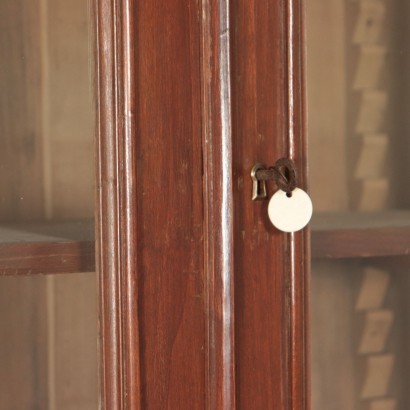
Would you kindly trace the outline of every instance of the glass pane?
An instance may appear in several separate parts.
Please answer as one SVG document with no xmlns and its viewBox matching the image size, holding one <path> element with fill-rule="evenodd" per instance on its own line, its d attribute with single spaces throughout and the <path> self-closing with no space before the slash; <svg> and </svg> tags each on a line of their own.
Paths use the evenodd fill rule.
<svg viewBox="0 0 410 410">
<path fill-rule="evenodd" d="M 90 0 L 33 0 L 27 1 L 1 0 L 0 5 L 0 187 L 0 361 L 0 409 L 98 409 L 97 375 L 97 280 L 95 274 L 93 232 L 94 196 L 94 91 L 93 32 Z"/>
<path fill-rule="evenodd" d="M 0 409 L 30 410 L 35 409 L 64 409 L 89 410 L 98 408 L 97 353 L 97 313 L 96 278 L 94 273 L 71 274 L 47 276 L 40 275 L 26 276 L 9 276 L 0 278 L 0 380 L 1 386 Z"/>
<path fill-rule="evenodd" d="M 334 0 L 330 1 L 310 0 L 306 2 L 307 38 L 307 72 L 308 92 L 310 177 L 315 213 L 312 223 L 312 290 L 313 410 L 337 410 L 356 409 L 377 410 L 410 409 L 409 377 L 410 373 L 410 304 L 406 296 L 410 290 L 409 250 L 410 246 L 410 197 L 405 185 L 409 178 L 410 117 L 407 113 L 410 101 L 410 63 L 409 32 L 410 4 L 403 0 Z"/>
<path fill-rule="evenodd" d="M 90 21 L 88 0 L 78 0 L 67 2 L 60 0 L 37 0 L 21 2 L 2 0 L 0 4 L 0 24 L 1 36 L 0 63 L 1 107 L 0 135 L 2 148 L 0 152 L 0 184 L 2 188 L 0 206 L 0 217 L 3 222 L 51 219 L 93 218 L 93 130 L 94 118 L 92 101 Z"/>
</svg>

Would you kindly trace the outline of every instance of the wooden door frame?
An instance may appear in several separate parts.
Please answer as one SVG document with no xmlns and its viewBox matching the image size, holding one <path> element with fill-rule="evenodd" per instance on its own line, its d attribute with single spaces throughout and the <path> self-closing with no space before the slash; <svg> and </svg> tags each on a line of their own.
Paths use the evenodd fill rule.
<svg viewBox="0 0 410 410">
<path fill-rule="evenodd" d="M 133 31 L 133 2 L 129 0 L 96 0 L 97 60 L 97 90 L 98 94 L 97 193 L 96 237 L 97 261 L 96 265 L 100 280 L 100 353 L 101 407 L 107 409 L 140 408 L 139 395 L 139 360 L 138 314 L 136 256 L 136 200 L 133 185 L 136 172 L 136 162 L 134 146 L 135 124 L 134 112 L 135 106 Z"/>
<path fill-rule="evenodd" d="M 310 272 L 310 232 L 308 227 L 301 232 L 288 235 L 289 258 L 287 275 L 289 279 L 289 326 L 290 363 L 291 409 L 310 409 L 311 405 L 310 394 L 310 327 L 309 318 Z M 288 125 L 288 147 L 289 157 L 295 160 L 299 171 L 299 182 L 303 189 L 308 190 L 307 153 L 306 87 L 305 60 L 305 10 L 304 1 L 288 0 L 286 10 L 287 56 Z"/>
<path fill-rule="evenodd" d="M 140 340 L 139 333 L 137 251 L 137 201 L 135 185 L 137 179 L 135 105 L 135 60 L 136 56 L 134 11 L 136 0 L 96 0 L 97 67 L 98 110 L 96 243 L 97 253 L 97 269 L 100 279 L 100 307 L 101 407 L 107 409 L 141 409 L 143 404 L 139 364 Z M 231 17 L 229 0 L 202 0 L 201 50 L 204 177 L 204 246 L 205 310 L 208 339 L 206 345 L 207 368 L 206 381 L 206 408 L 236 409 L 235 377 L 234 288 L 233 237 L 233 195 L 232 160 L 230 152 L 232 137 L 231 110 Z M 309 346 L 308 339 L 309 233 L 305 230 L 301 233 L 284 235 L 282 245 L 286 258 L 284 270 L 287 286 L 287 328 L 283 330 L 287 344 L 288 379 L 283 382 L 290 397 L 286 408 L 296 410 L 309 409 Z M 303 4 L 296 0 L 283 0 L 283 16 L 278 16 L 278 24 L 283 24 L 287 37 L 285 67 L 287 80 L 285 85 L 288 102 L 287 120 L 288 128 L 288 155 L 296 161 L 299 171 L 299 184 L 306 189 L 306 144 L 304 66 Z"/>
</svg>

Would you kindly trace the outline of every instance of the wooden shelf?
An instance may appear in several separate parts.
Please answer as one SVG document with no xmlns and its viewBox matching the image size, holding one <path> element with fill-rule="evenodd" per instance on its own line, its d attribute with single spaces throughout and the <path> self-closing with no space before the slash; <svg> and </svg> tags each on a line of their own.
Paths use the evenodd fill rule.
<svg viewBox="0 0 410 410">
<path fill-rule="evenodd" d="M 1 224 L 0 229 L 0 275 L 19 275 L 88 272 L 95 270 L 94 226 L 92 220 L 83 220 L 79 221 L 28 223 L 27 224 L 11 225 Z"/>
<path fill-rule="evenodd" d="M 314 216 L 311 223 L 311 234 L 312 258 L 350 258 L 377 257 L 410 255 L 410 211 L 386 211 L 378 213 L 347 213 L 319 214 Z"/>
<path fill-rule="evenodd" d="M 0 275 L 20 275 L 85 272 L 95 271 L 95 251 L 93 222 L 89 220 L 56 222 L 47 222 L 0 226 Z M 312 258 L 355 258 L 397 256 L 410 255 L 410 211 L 388 211 L 380 213 L 370 213 L 366 214 L 352 213 L 319 214 L 314 216 L 311 223 L 312 253 Z"/>
</svg>

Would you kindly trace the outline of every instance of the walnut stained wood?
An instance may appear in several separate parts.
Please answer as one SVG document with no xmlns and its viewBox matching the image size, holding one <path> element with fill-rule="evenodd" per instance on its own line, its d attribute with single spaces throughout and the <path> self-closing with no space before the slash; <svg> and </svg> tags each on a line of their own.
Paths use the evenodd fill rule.
<svg viewBox="0 0 410 410">
<path fill-rule="evenodd" d="M 339 258 L 391 256 L 408 255 L 410 251 L 410 214 L 406 211 L 387 211 L 371 213 L 337 213 L 317 215 L 313 218 L 311 225 L 312 237 L 312 258 Z"/>
<path fill-rule="evenodd" d="M 232 34 L 230 28 L 231 9 L 228 1 L 205 1 L 202 5 L 203 22 L 201 29 L 202 104 L 203 126 L 202 130 L 204 169 L 204 267 L 204 293 L 205 297 L 207 337 L 206 342 L 206 396 L 204 406 L 208 408 L 236 408 L 235 345 L 234 324 L 235 320 L 234 303 L 234 275 L 233 222 L 231 216 L 233 212 L 232 145 L 232 94 L 230 81 L 231 71 L 230 49 Z"/>
<path fill-rule="evenodd" d="M 26 225 L 7 225 L 0 228 L 0 275 L 89 272 L 95 270 L 94 246 L 92 230 L 93 226 L 91 221 L 84 220 L 75 222 L 24 224 Z M 408 254 L 410 246 L 410 216 L 408 211 L 388 211 L 390 212 L 352 214 L 340 213 L 316 215 L 311 222 L 312 246 L 312 254 L 314 258 L 340 258 L 363 257 L 396 256 Z"/>
<path fill-rule="evenodd" d="M 22 275 L 86 272 L 95 271 L 95 248 L 93 238 L 93 222 L 88 220 L 57 223 L 38 223 L 6 225 L 0 226 L 0 275 Z"/>
<path fill-rule="evenodd" d="M 99 0 L 97 4 L 99 105 L 97 263 L 100 275 L 101 311 L 102 406 L 107 409 L 206 408 L 278 408 L 298 410 L 309 408 L 308 389 L 306 311 L 308 234 L 285 235 L 275 232 L 264 223 L 263 209 L 250 200 L 250 170 L 255 160 L 265 159 L 270 162 L 281 156 L 289 156 L 297 162 L 301 187 L 305 186 L 304 112 L 300 97 L 303 93 L 301 5 L 295 1 L 230 2 L 223 0 L 149 2 Z"/>
<path fill-rule="evenodd" d="M 281 408 L 304 409 L 309 407 L 308 390 L 308 369 L 306 332 L 307 284 L 307 265 L 301 255 L 306 254 L 307 244 L 305 233 L 286 235 L 275 230 L 267 219 L 267 202 L 249 204 L 249 194 L 252 188 L 249 173 L 255 161 L 270 163 L 281 157 L 290 157 L 295 161 L 300 178 L 299 185 L 304 187 L 304 115 L 300 97 L 303 93 L 301 52 L 302 28 L 300 2 L 256 2 L 240 1 L 232 5 L 233 47 L 232 76 L 233 102 L 233 128 L 234 176 L 238 187 L 234 190 L 235 214 L 235 315 L 237 386 L 237 402 L 244 408 Z M 280 117 L 284 121 L 274 121 Z"/>
</svg>

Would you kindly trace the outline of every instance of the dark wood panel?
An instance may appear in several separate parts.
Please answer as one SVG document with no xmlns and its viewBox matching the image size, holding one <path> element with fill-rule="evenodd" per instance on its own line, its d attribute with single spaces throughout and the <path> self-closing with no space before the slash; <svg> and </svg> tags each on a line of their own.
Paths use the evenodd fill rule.
<svg viewBox="0 0 410 410">
<path fill-rule="evenodd" d="M 362 214 L 363 213 L 353 214 L 339 213 L 318 215 L 314 218 L 311 225 L 312 247 L 312 258 L 341 258 L 364 257 L 373 257 L 406 255 L 410 254 L 410 214 L 406 211 L 386 211 L 386 212 Z"/>
<path fill-rule="evenodd" d="M 204 407 L 205 389 L 205 349 L 206 337 L 204 309 L 204 286 L 202 176 L 202 137 L 200 59 L 200 22 L 201 10 L 196 0 L 152 0 L 136 3 L 136 81 L 137 97 L 136 120 L 136 144 L 138 167 L 135 184 L 138 191 L 137 213 L 139 299 L 141 343 L 140 354 L 141 368 L 142 404 L 143 409 L 181 408 L 200 409 Z"/>
<path fill-rule="evenodd" d="M 103 380 L 103 408 L 203 408 L 205 397 L 205 332 L 202 223 L 202 154 L 200 64 L 200 10 L 197 2 L 173 1 L 166 2 L 98 1 L 99 71 L 99 99 L 100 103 L 98 193 L 98 266 L 101 287 Z"/>
<path fill-rule="evenodd" d="M 202 58 L 202 86 L 203 94 L 202 109 L 203 117 L 204 207 L 204 258 L 205 262 L 204 283 L 207 335 L 206 352 L 207 356 L 206 389 L 207 395 L 203 406 L 208 409 L 236 409 L 235 398 L 234 313 L 233 215 L 232 141 L 231 107 L 232 103 L 231 94 L 230 50 L 232 34 L 230 27 L 230 9 L 228 0 L 207 0 L 202 2 L 202 28 L 201 32 Z"/>
<path fill-rule="evenodd" d="M 306 157 L 303 100 L 304 91 L 303 82 L 301 5 L 297 1 L 262 1 L 241 1 L 232 3 L 231 26 L 233 35 L 232 50 L 233 130 L 233 149 L 235 236 L 235 320 L 236 378 L 237 404 L 239 408 L 263 409 L 267 408 L 300 409 L 309 408 L 308 387 L 307 321 L 308 261 L 304 259 L 308 245 L 306 231 L 290 235 L 278 232 L 270 224 L 267 217 L 267 201 L 255 203 L 251 201 L 251 187 L 250 171 L 254 163 L 261 162 L 271 165 L 280 157 L 290 157 L 297 163 L 300 187 L 305 187 Z M 268 188 L 273 193 L 274 185 Z"/>
<path fill-rule="evenodd" d="M 303 188 L 305 168 L 303 110 L 298 98 L 303 95 L 299 28 L 292 35 L 288 29 L 300 26 L 300 5 L 273 1 L 232 3 L 224 0 L 184 1 L 180 0 L 141 2 L 100 0 L 98 4 L 99 70 L 99 140 L 97 249 L 101 291 L 102 381 L 104 408 L 287 408 L 297 410 L 308 408 L 306 389 L 306 265 L 303 257 L 307 244 L 305 234 L 285 235 L 276 231 L 267 224 L 266 203 L 252 203 L 249 173 L 254 161 L 274 162 L 279 156 L 290 156 L 297 162 Z M 295 49 L 286 46 L 288 41 L 295 44 Z"/>
<path fill-rule="evenodd" d="M 312 231 L 312 258 L 341 258 L 364 257 L 392 256 L 395 255 L 408 255 L 410 252 L 410 228 L 405 228 L 355 229 L 316 231 Z"/>
<path fill-rule="evenodd" d="M 290 378 L 289 383 L 290 387 L 291 409 L 310 409 L 311 405 L 310 390 L 310 333 L 309 313 L 310 303 L 309 299 L 310 291 L 310 239 L 308 227 L 301 231 L 288 236 L 288 242 L 290 254 L 285 268 L 289 279 L 289 322 Z M 287 79 L 286 83 L 287 99 L 287 137 L 289 156 L 294 160 L 298 170 L 298 185 L 303 189 L 308 190 L 307 171 L 307 141 L 306 116 L 305 53 L 304 1 L 288 0 L 286 4 L 286 14 L 284 19 L 286 27 L 286 67 Z"/>
<path fill-rule="evenodd" d="M 85 242 L 77 241 L 65 242 L 43 242 L 0 244 L 0 275 L 24 275 L 47 274 L 63 273 L 92 272 L 95 270 L 95 248 L 93 242 Z"/>
<path fill-rule="evenodd" d="M 0 275 L 27 275 L 84 272 L 91 272 L 95 270 L 95 249 L 93 237 L 93 221 L 85 220 L 83 221 L 55 222 L 42 222 L 14 225 L 0 225 Z"/>
<path fill-rule="evenodd" d="M 235 328 L 237 408 L 288 408 L 288 358 L 286 334 L 287 326 L 284 309 L 286 286 L 283 269 L 285 262 L 284 244 L 285 236 L 274 230 L 267 222 L 267 202 L 252 203 L 251 190 L 250 170 L 255 162 L 274 163 L 278 157 L 286 156 L 286 134 L 284 121 L 272 121 L 273 118 L 285 118 L 286 95 L 283 87 L 277 87 L 275 82 L 285 83 L 285 71 L 282 64 L 285 51 L 283 26 L 277 24 L 276 16 L 284 16 L 284 6 L 282 2 L 270 2 L 240 1 L 232 5 L 233 53 L 232 69 L 233 115 L 233 155 L 235 218 Z"/>
<path fill-rule="evenodd" d="M 134 62 L 135 42 L 134 21 L 135 3 L 131 0 L 99 0 L 95 3 L 97 50 L 97 84 L 98 115 L 97 124 L 98 135 L 96 149 L 98 158 L 96 178 L 97 183 L 96 232 L 96 260 L 100 286 L 100 300 L 101 408 L 108 409 L 141 408 L 141 390 L 140 375 L 138 294 L 136 221 L 137 215 L 135 181 L 136 166 L 135 111 L 135 71 Z"/>
</svg>

